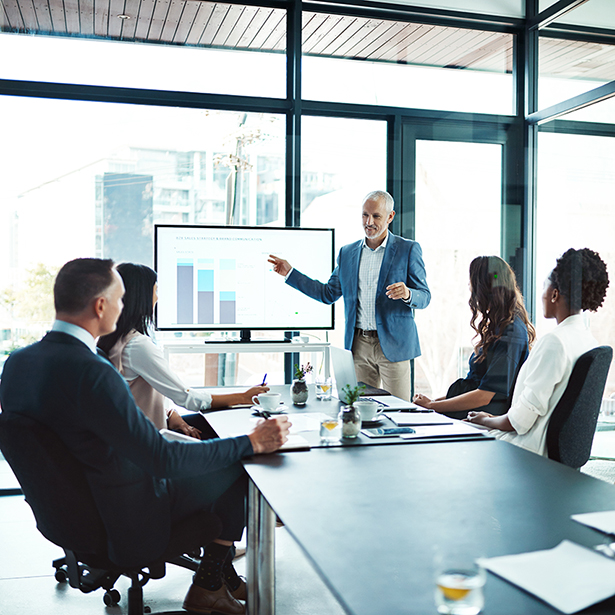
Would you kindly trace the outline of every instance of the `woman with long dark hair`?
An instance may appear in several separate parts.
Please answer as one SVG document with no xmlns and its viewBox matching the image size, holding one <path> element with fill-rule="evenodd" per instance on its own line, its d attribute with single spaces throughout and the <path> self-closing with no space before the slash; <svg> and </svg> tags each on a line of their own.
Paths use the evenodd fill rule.
<svg viewBox="0 0 615 615">
<path fill-rule="evenodd" d="M 265 386 L 254 387 L 243 393 L 212 395 L 205 390 L 189 388 L 172 372 L 160 348 L 155 345 L 149 335 L 153 317 L 153 310 L 158 298 L 157 291 L 157 274 L 150 268 L 144 265 L 129 263 L 122 263 L 116 267 L 125 285 L 124 307 L 114 332 L 99 339 L 98 344 L 128 382 L 137 404 L 158 429 L 167 428 L 195 437 L 203 436 L 214 437 L 215 433 L 200 415 L 183 418 L 174 410 L 167 415 L 164 409 L 164 396 L 168 397 L 177 405 L 196 412 L 203 410 L 228 407 L 232 405 L 252 403 L 252 396 L 270 390 Z"/>
<path fill-rule="evenodd" d="M 413 400 L 417 405 L 457 418 L 465 418 L 469 410 L 481 409 L 496 415 L 504 414 L 508 409 L 518 371 L 528 355 L 529 348 L 535 337 L 535 331 L 530 321 L 512 269 L 505 261 L 496 256 L 480 256 L 471 261 L 469 270 L 471 325 L 476 334 L 474 351 L 469 360 L 469 371 L 466 377 L 458 380 L 451 385 L 445 397 L 433 400 L 421 394 L 416 394 Z"/>
<path fill-rule="evenodd" d="M 485 412 L 470 412 L 466 421 L 488 427 L 496 438 L 505 440 L 546 457 L 546 431 L 551 414 L 564 392 L 577 359 L 583 354 L 598 346 L 597 340 L 593 337 L 582 311 L 596 311 L 603 303 L 609 283 L 606 265 L 596 252 L 586 248 L 581 250 L 569 249 L 558 259 L 555 267 L 545 282 L 542 298 L 544 318 L 557 320 L 557 327 L 538 341 L 519 373 L 510 409 L 503 416 L 494 416 Z"/>
</svg>

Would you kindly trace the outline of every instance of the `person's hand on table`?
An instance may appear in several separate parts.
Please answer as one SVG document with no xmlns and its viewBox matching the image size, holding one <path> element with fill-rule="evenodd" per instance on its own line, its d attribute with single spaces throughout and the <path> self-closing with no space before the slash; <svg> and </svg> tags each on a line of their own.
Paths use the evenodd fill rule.
<svg viewBox="0 0 615 615">
<path fill-rule="evenodd" d="M 248 434 L 255 454 L 262 454 L 276 452 L 288 439 L 289 431 L 291 424 L 287 416 L 277 416 L 272 418 L 260 420 L 254 429 Z"/>
<path fill-rule="evenodd" d="M 243 400 L 239 403 L 246 404 L 253 404 L 252 398 L 257 395 L 268 392 L 270 388 L 266 386 L 257 386 L 249 389 L 242 394 Z"/>
<path fill-rule="evenodd" d="M 185 422 L 179 413 L 172 411 L 168 417 L 167 421 L 167 425 L 169 429 L 200 440 L 201 431 Z"/>
<path fill-rule="evenodd" d="M 493 415 L 485 412 L 470 411 L 464 421 L 480 425 L 484 425 L 484 419 L 487 418 L 493 417 Z"/>
<path fill-rule="evenodd" d="M 283 276 L 285 276 L 289 273 L 292 268 L 290 264 L 285 260 L 280 258 L 273 255 L 269 255 L 268 262 L 273 264 L 273 268 L 275 272 Z"/>
<path fill-rule="evenodd" d="M 410 291 L 406 285 L 402 282 L 398 282 L 390 285 L 386 287 L 386 296 L 391 299 L 396 300 L 401 299 L 408 300 L 410 296 Z"/>
<path fill-rule="evenodd" d="M 417 405 L 428 409 L 432 409 L 433 400 L 422 394 L 416 394 L 413 398 L 412 402 Z"/>
</svg>

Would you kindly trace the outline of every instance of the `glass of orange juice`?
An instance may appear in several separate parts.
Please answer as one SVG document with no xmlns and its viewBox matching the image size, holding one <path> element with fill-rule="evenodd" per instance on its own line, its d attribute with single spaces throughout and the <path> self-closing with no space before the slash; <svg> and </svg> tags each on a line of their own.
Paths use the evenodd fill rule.
<svg viewBox="0 0 615 615">
<path fill-rule="evenodd" d="M 328 445 L 336 444 L 339 443 L 341 435 L 341 428 L 338 417 L 325 416 L 324 415 L 320 422 L 320 435 L 321 443 Z"/>
<path fill-rule="evenodd" d="M 470 557 L 450 556 L 443 555 L 436 560 L 435 601 L 438 613 L 445 615 L 478 615 L 484 607 L 484 599 L 483 588 L 486 578 L 485 570 Z"/>
<path fill-rule="evenodd" d="M 315 381 L 316 387 L 316 395 L 317 399 L 324 401 L 330 400 L 332 396 L 332 377 L 317 376 Z"/>
</svg>

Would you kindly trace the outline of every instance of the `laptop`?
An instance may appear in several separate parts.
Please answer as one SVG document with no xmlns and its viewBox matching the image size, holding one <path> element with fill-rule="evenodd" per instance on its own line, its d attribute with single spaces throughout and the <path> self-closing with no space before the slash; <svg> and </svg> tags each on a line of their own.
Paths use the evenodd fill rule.
<svg viewBox="0 0 615 615">
<path fill-rule="evenodd" d="M 347 350 L 331 346 L 330 353 L 337 389 L 338 397 L 342 402 L 347 403 L 343 389 L 346 385 L 354 388 L 358 383 L 352 353 Z M 417 405 L 389 394 L 387 395 L 379 395 L 373 400 L 384 405 L 384 411 L 424 410 Z M 363 398 L 370 397 L 364 395 Z"/>
</svg>

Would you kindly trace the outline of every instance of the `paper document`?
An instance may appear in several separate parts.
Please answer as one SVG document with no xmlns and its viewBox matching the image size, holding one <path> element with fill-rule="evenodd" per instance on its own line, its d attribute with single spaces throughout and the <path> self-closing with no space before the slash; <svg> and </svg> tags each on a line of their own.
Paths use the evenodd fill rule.
<svg viewBox="0 0 615 615">
<path fill-rule="evenodd" d="M 166 440 L 171 441 L 194 442 L 201 442 L 201 440 L 184 434 L 163 428 L 159 432 Z"/>
<path fill-rule="evenodd" d="M 470 437 L 484 437 L 491 438 L 491 436 L 476 428 L 470 424 L 455 420 L 454 424 L 428 425 L 414 427 L 415 433 L 399 435 L 401 438 L 410 440 L 423 438 Z"/>
<path fill-rule="evenodd" d="M 396 425 L 401 426 L 439 425 L 447 424 L 452 425 L 454 420 L 444 415 L 434 412 L 387 412 L 385 415 L 393 421 Z"/>
<path fill-rule="evenodd" d="M 515 555 L 497 557 L 479 560 L 480 564 L 495 574 L 534 595 L 564 613 L 570 614 L 586 608 L 615 594 L 615 561 L 565 539 L 556 548 Z"/>
<path fill-rule="evenodd" d="M 598 530 L 607 534 L 615 535 L 615 511 L 604 511 L 602 512 L 595 512 L 591 513 L 575 514 L 570 517 L 579 523 L 580 523 Z"/>
</svg>

